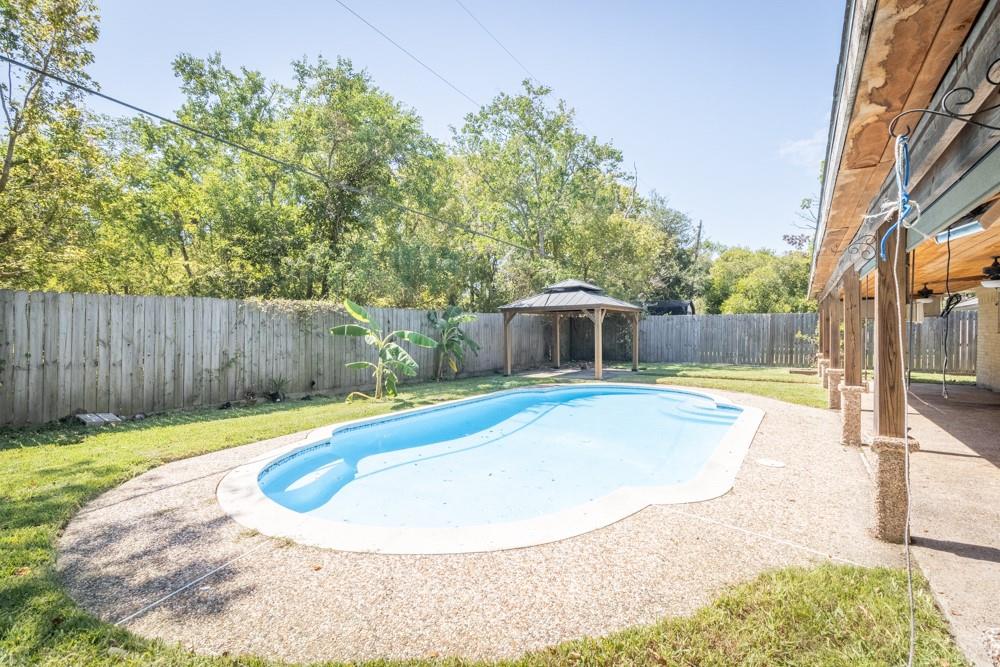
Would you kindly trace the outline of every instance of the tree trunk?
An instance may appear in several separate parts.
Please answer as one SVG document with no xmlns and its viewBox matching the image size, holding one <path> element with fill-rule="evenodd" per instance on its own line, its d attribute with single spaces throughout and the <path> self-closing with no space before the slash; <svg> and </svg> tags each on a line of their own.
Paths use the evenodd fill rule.
<svg viewBox="0 0 1000 667">
<path fill-rule="evenodd" d="M 2 170 L 0 170 L 0 195 L 4 192 L 8 183 L 13 162 L 14 150 L 18 134 L 16 130 L 11 130 L 8 138 L 7 145 L 2 166 Z"/>
<path fill-rule="evenodd" d="M 186 273 L 189 279 L 194 280 L 193 272 L 190 266 L 190 261 L 185 242 L 183 231 L 183 224 L 179 214 L 176 211 L 173 216 L 177 233 L 180 251 Z"/>
</svg>

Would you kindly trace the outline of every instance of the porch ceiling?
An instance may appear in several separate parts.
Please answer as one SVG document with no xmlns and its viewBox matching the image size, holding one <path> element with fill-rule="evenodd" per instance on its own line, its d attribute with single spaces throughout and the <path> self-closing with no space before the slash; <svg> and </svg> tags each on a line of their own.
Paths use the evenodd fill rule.
<svg viewBox="0 0 1000 667">
<path fill-rule="evenodd" d="M 827 155 L 828 174 L 825 179 L 809 293 L 815 297 L 824 293 L 841 257 L 856 235 L 873 200 L 879 193 L 893 165 L 893 145 L 888 133 L 888 124 L 903 109 L 927 107 L 984 5 L 986 0 L 856 0 L 848 13 L 841 58 L 841 69 Z"/>
<path fill-rule="evenodd" d="M 926 239 L 913 249 L 914 279 L 914 289 L 918 290 L 925 284 L 939 295 L 945 291 L 946 276 L 950 276 L 947 283 L 952 292 L 970 289 L 978 286 L 983 278 L 983 267 L 989 265 L 993 256 L 1000 255 L 1000 199 L 978 218 L 986 229 L 982 232 L 952 240 L 949 259 L 948 244 L 938 244 L 932 239 Z M 864 296 L 873 296 L 871 282 L 863 279 L 861 283 Z"/>
</svg>

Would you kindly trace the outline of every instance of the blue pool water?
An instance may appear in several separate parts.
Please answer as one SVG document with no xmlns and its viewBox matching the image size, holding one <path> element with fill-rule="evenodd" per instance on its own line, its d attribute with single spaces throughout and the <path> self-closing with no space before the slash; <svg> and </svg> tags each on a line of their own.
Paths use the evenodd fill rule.
<svg viewBox="0 0 1000 667">
<path fill-rule="evenodd" d="M 513 390 L 470 401 L 377 419 L 367 423 L 334 429 L 330 440 L 294 452 L 265 467 L 257 480 L 263 492 L 274 501 L 295 511 L 337 521 L 384 527 L 463 527 L 528 519 L 591 501 L 624 486 L 664 486 L 685 482 L 697 475 L 742 410 L 737 406 L 720 405 L 699 394 L 664 389 L 599 385 L 579 385 L 554 388 Z"/>
</svg>

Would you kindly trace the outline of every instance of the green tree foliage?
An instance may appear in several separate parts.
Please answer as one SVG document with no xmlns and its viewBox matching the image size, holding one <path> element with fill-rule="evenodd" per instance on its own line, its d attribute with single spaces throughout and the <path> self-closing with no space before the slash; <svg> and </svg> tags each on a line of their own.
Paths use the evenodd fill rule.
<svg viewBox="0 0 1000 667">
<path fill-rule="evenodd" d="M 653 300 L 670 299 L 692 300 L 704 292 L 715 251 L 715 245 L 705 238 L 699 225 L 695 224 L 688 215 L 669 207 L 665 198 L 655 193 L 647 201 L 644 214 L 661 233 L 663 240 L 656 258 L 655 276 L 651 288 L 651 296 Z"/>
<path fill-rule="evenodd" d="M 480 222 L 487 230 L 528 250 L 515 255 L 498 247 L 503 256 L 483 256 L 487 275 L 502 266 L 503 272 L 492 293 L 476 302 L 479 307 L 489 308 L 563 278 L 574 277 L 599 283 L 610 292 L 629 299 L 644 296 L 655 271 L 654 259 L 666 238 L 654 224 L 640 216 L 641 204 L 621 169 L 622 154 L 614 147 L 587 136 L 576 127 L 573 111 L 561 100 L 550 105 L 551 89 L 525 81 L 518 95 L 501 94 L 481 110 L 466 117 L 465 124 L 454 134 L 456 158 L 464 172 L 463 195 L 469 217 Z"/>
<path fill-rule="evenodd" d="M 0 283 L 44 288 L 50 283 L 51 273 L 63 270 L 49 265 L 53 262 L 75 262 L 78 249 L 90 240 L 85 218 L 88 206 L 101 191 L 105 156 L 96 147 L 102 132 L 79 104 L 78 96 L 68 89 L 51 85 L 44 74 L 24 71 L 8 64 L 0 78 L 0 108 L 4 117 L 0 129 L 0 258 Z M 93 60 L 89 47 L 98 37 L 96 7 L 86 0 L 6 0 L 0 4 L 0 52 L 42 70 L 79 83 L 90 83 L 83 68 Z"/>
<path fill-rule="evenodd" d="M 70 88 L 15 69 L 0 80 L 5 122 L 0 128 L 0 287 L 247 298 L 346 299 L 369 304 L 440 310 L 449 305 L 483 312 L 568 277 L 597 283 L 613 295 L 633 301 L 704 297 L 714 309 L 799 308 L 788 299 L 769 299 L 776 282 L 795 290 L 797 272 L 783 265 L 760 269 L 737 290 L 710 265 L 718 250 L 660 196 L 640 197 L 617 148 L 579 130 L 572 109 L 545 87 L 527 81 L 466 117 L 447 145 L 426 135 L 418 115 L 388 94 L 348 60 L 305 59 L 292 63 L 288 83 L 275 83 L 252 69 L 228 67 L 217 53 L 204 59 L 181 53 L 172 64 L 184 100 L 175 111 L 177 120 L 224 139 L 219 141 L 139 116 L 122 120 L 94 115 Z M 0 49 L 50 72 L 91 85 L 84 71 L 97 33 L 97 12 L 89 0 L 0 0 Z M 228 140 L 299 167 L 284 166 L 226 144 Z"/>
<path fill-rule="evenodd" d="M 708 284 L 704 296 L 705 307 L 709 313 L 738 313 L 805 312 L 815 309 L 815 303 L 808 299 L 806 295 L 810 267 L 808 254 L 794 250 L 781 254 L 768 249 L 756 250 L 737 247 L 724 250 L 710 268 Z"/>
</svg>

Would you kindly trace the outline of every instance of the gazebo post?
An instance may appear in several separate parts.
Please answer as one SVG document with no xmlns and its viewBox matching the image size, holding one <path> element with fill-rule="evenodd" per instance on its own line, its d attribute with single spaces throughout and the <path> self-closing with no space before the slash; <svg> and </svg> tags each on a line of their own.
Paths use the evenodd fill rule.
<svg viewBox="0 0 1000 667">
<path fill-rule="evenodd" d="M 634 313 L 632 319 L 632 372 L 638 372 L 639 343 L 639 313 Z"/>
<path fill-rule="evenodd" d="M 560 368 L 560 357 L 561 335 L 560 325 L 561 321 L 561 313 L 556 312 L 554 316 L 554 328 L 553 326 L 554 335 L 553 354 L 554 366 L 556 369 Z"/>
<path fill-rule="evenodd" d="M 512 362 L 510 328 L 510 323 L 515 313 L 511 312 L 503 312 L 504 319 L 503 326 L 503 339 L 504 351 L 505 375 L 510 377 L 512 369 Z"/>
<path fill-rule="evenodd" d="M 503 325 L 504 373 L 511 376 L 512 363 L 510 322 L 516 313 L 552 316 L 554 340 L 550 349 L 554 367 L 559 368 L 561 364 L 561 321 L 564 314 L 582 313 L 595 324 L 595 379 L 603 379 L 603 321 L 608 312 L 613 312 L 633 315 L 633 370 L 638 370 L 638 315 L 643 309 L 630 303 L 605 295 L 600 287 L 576 280 L 567 280 L 547 287 L 540 293 L 499 307 L 504 316 Z"/>
<path fill-rule="evenodd" d="M 603 357 L 602 353 L 603 341 L 603 321 L 606 311 L 601 308 L 595 308 L 592 320 L 594 324 L 594 339 L 595 343 L 594 360 L 594 378 L 598 380 L 603 379 Z"/>
</svg>

